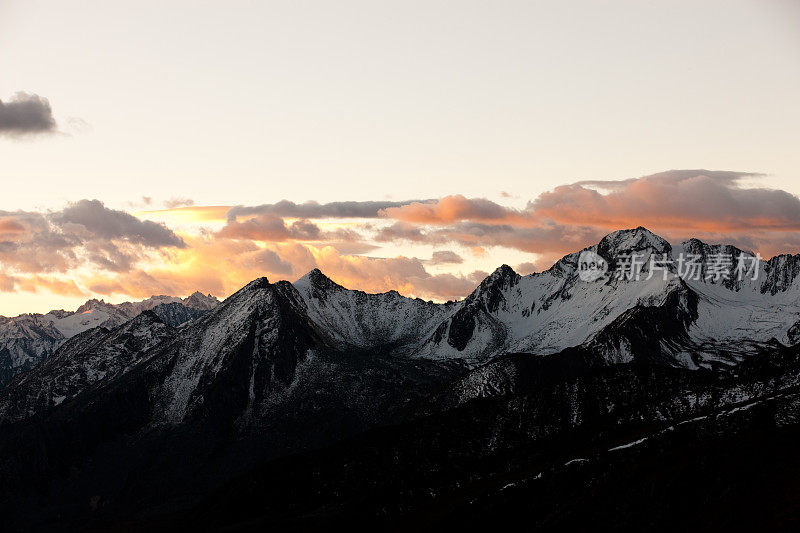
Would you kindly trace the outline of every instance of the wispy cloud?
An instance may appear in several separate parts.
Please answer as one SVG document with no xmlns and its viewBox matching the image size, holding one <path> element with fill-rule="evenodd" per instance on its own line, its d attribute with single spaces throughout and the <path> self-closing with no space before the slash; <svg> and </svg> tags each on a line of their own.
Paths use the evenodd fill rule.
<svg viewBox="0 0 800 533">
<path fill-rule="evenodd" d="M 330 218 L 378 218 L 382 211 L 391 208 L 399 207 L 420 201 L 418 200 L 411 200 L 403 202 L 391 201 L 347 201 L 324 203 L 318 203 L 312 201 L 298 204 L 287 200 L 283 200 L 273 204 L 264 204 L 256 206 L 235 206 L 228 211 L 228 220 L 235 220 L 239 217 L 268 214 L 282 217 L 311 219 Z"/>
<path fill-rule="evenodd" d="M 195 203 L 193 199 L 187 198 L 172 198 L 165 201 L 164 206 L 168 209 L 173 209 L 177 207 L 186 207 L 193 206 Z"/>
</svg>

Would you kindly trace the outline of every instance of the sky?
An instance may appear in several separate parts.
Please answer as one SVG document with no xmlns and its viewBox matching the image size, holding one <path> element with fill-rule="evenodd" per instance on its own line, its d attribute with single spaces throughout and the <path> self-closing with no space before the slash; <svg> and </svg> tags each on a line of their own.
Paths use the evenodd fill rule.
<svg viewBox="0 0 800 533">
<path fill-rule="evenodd" d="M 293 280 L 317 266 L 341 284 L 373 292 L 394 289 L 409 295 L 438 300 L 463 297 L 489 272 L 504 262 L 524 273 L 541 270 L 566 253 L 591 245 L 611 230 L 643 225 L 674 241 L 692 236 L 735 244 L 768 255 L 800 252 L 800 102 L 800 2 L 788 0 L 503 2 L 141 1 L 136 2 L 0 0 L 0 315 L 75 307 L 91 296 L 117 302 L 162 293 L 185 295 L 197 290 L 225 297 L 256 276 Z"/>
</svg>

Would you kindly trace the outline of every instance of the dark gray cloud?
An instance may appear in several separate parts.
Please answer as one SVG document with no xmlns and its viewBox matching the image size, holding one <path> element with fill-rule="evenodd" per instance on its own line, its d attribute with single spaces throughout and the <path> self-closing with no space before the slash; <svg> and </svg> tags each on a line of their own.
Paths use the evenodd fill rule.
<svg viewBox="0 0 800 533">
<path fill-rule="evenodd" d="M 106 208 L 99 200 L 80 200 L 51 217 L 54 223 L 63 228 L 71 226 L 72 231 L 79 232 L 79 228 L 73 226 L 81 226 L 92 238 L 113 239 L 119 239 L 150 247 L 173 247 L 182 248 L 186 246 L 183 240 L 171 230 L 165 226 L 151 221 L 143 221 L 123 211 Z"/>
<path fill-rule="evenodd" d="M 453 242 L 466 246 L 501 246 L 534 253 L 558 253 L 579 250 L 589 244 L 598 242 L 608 231 L 604 229 L 588 226 L 568 225 L 549 222 L 536 227 L 520 227 L 506 224 L 496 225 L 468 222 L 462 222 L 448 227 L 440 228 L 430 232 L 429 237 L 435 242 Z"/>
<path fill-rule="evenodd" d="M 180 207 L 193 206 L 195 203 L 193 199 L 187 198 L 171 198 L 171 199 L 164 201 L 164 206 L 169 209 Z"/>
<path fill-rule="evenodd" d="M 107 208 L 97 200 L 81 200 L 60 211 L 45 213 L 18 211 L 14 212 L 0 211 L 0 263 L 17 271 L 29 273 L 64 271 L 89 263 L 108 271 L 127 272 L 140 259 L 145 249 L 176 248 L 186 248 L 184 241 L 167 227 L 150 221 L 142 221 L 125 212 Z"/>
<path fill-rule="evenodd" d="M 446 250 L 447 251 L 437 251 L 433 252 L 432 257 L 428 262 L 433 265 L 448 264 L 460 264 L 464 262 L 463 258 L 455 252 Z"/>
<path fill-rule="evenodd" d="M 524 262 L 514 266 L 514 270 L 521 275 L 528 275 L 537 271 L 538 269 L 534 262 Z"/>
<path fill-rule="evenodd" d="M 255 257 L 255 262 L 258 269 L 275 274 L 290 275 L 293 271 L 293 267 L 291 263 L 282 259 L 276 252 L 267 249 L 259 252 Z"/>
<path fill-rule="evenodd" d="M 391 225 L 381 228 L 376 232 L 375 239 L 379 242 L 405 241 L 418 242 L 426 241 L 427 242 L 432 242 L 427 233 L 422 230 L 419 226 L 404 222 L 397 222 Z"/>
<path fill-rule="evenodd" d="M 296 240 L 316 240 L 320 239 L 322 232 L 317 225 L 307 220 L 298 220 L 293 222 L 289 228 L 289 232 L 292 238 Z"/>
<path fill-rule="evenodd" d="M 624 188 L 629 185 L 643 179 L 658 181 L 665 183 L 676 184 L 688 180 L 703 176 L 724 186 L 734 186 L 740 180 L 745 177 L 764 177 L 763 173 L 742 172 L 734 171 L 711 171 L 703 169 L 682 169 L 678 170 L 670 170 L 638 178 L 632 178 L 620 180 L 585 180 L 577 182 L 571 185 L 594 187 L 609 190 Z"/>
<path fill-rule="evenodd" d="M 21 136 L 57 132 L 57 126 L 53 115 L 51 106 L 48 100 L 37 95 L 18 91 L 10 100 L 4 102 L 0 99 L 0 135 L 13 136 Z"/>
<path fill-rule="evenodd" d="M 228 212 L 228 220 L 235 220 L 239 217 L 267 214 L 283 217 L 312 219 L 325 218 L 376 218 L 380 216 L 382 210 L 418 202 L 429 202 L 433 200 L 383 201 L 351 201 L 333 202 L 322 204 L 312 201 L 298 204 L 287 200 L 283 200 L 273 204 L 265 204 L 257 206 L 234 206 Z"/>
<path fill-rule="evenodd" d="M 262 213 L 240 221 L 236 220 L 228 220 L 226 224 L 216 235 L 222 238 L 242 240 L 251 240 L 271 242 L 302 241 L 328 242 L 330 244 L 361 243 L 360 249 L 364 247 L 363 236 L 359 231 L 349 228 L 336 228 L 325 232 L 313 222 L 307 219 L 297 220 L 289 224 L 280 216 L 269 213 Z"/>
<path fill-rule="evenodd" d="M 409 279 L 416 291 L 438 299 L 450 299 L 467 295 L 475 289 L 476 284 L 485 279 L 487 273 L 482 271 L 474 271 L 466 276 L 456 275 L 447 273 L 432 275 L 428 274 L 423 277 Z"/>
</svg>

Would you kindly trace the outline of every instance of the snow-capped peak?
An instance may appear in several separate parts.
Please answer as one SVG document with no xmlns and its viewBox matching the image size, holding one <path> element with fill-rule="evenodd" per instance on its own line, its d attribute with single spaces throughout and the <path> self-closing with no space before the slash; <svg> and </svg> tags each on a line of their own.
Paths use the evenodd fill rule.
<svg viewBox="0 0 800 533">
<path fill-rule="evenodd" d="M 702 270 L 698 281 L 684 278 L 670 261 L 685 253 L 708 255 L 724 252 L 733 254 L 733 269 L 739 256 L 756 257 L 729 245 L 709 245 L 695 239 L 674 246 L 643 227 L 609 233 L 599 243 L 585 249 L 607 259 L 608 276 L 590 282 L 580 277 L 578 267 L 581 251 L 567 255 L 549 270 L 522 277 L 506 264 L 499 267 L 462 301 L 439 304 L 405 297 L 394 291 L 374 295 L 340 286 L 315 268 L 292 284 L 283 281 L 272 285 L 267 278 L 256 279 L 225 301 L 258 301 L 266 293 L 277 295 L 297 310 L 294 319 L 312 322 L 312 329 L 338 350 L 383 350 L 392 354 L 443 359 L 455 357 L 474 364 L 505 352 L 552 354 L 593 341 L 605 330 L 631 332 L 631 321 L 670 321 L 675 336 L 647 349 L 670 351 L 669 356 L 688 366 L 703 364 L 703 359 L 690 359 L 688 353 L 699 354 L 708 347 L 726 346 L 733 352 L 744 339 L 760 343 L 773 339 L 788 344 L 800 339 L 800 256 L 778 256 L 767 261 L 757 261 L 753 279 L 734 283 L 709 281 Z M 58 330 L 65 339 L 95 326 L 114 327 L 161 303 L 157 314 L 165 323 L 182 327 L 196 316 L 177 306 L 214 310 L 211 316 L 219 318 L 231 312 L 228 304 L 217 305 L 216 298 L 197 292 L 184 299 L 158 295 L 141 302 L 113 305 L 100 300 L 90 300 L 75 313 L 59 312 L 36 316 L 52 331 Z M 641 277 L 617 277 L 625 254 L 642 254 L 655 260 L 643 268 Z M 605 337 L 603 343 L 614 362 L 628 360 L 632 349 L 616 337 Z M 657 266 L 655 259 L 663 261 L 669 267 Z M 690 351 L 681 342 L 694 342 Z"/>
<path fill-rule="evenodd" d="M 219 304 L 219 300 L 210 294 L 206 295 L 198 291 L 196 291 L 188 297 L 183 300 L 182 303 L 185 307 L 195 309 L 206 311 L 214 308 Z"/>
<path fill-rule="evenodd" d="M 7 361 L 0 359 L 0 386 L 18 372 L 34 366 L 54 352 L 64 341 L 90 329 L 98 327 L 112 329 L 143 313 L 165 305 L 177 304 L 192 310 L 173 317 L 177 321 L 188 321 L 217 306 L 219 301 L 211 295 L 205 296 L 198 292 L 183 300 L 178 297 L 157 295 L 138 302 L 126 302 L 119 304 L 112 304 L 100 299 L 90 299 L 75 311 L 53 310 L 44 315 L 39 314 L 23 315 L 0 322 L 0 353 L 7 349 L 10 355 Z M 168 310 L 162 309 L 162 314 Z"/>
<path fill-rule="evenodd" d="M 111 304 L 106 303 L 104 299 L 90 299 L 80 306 L 75 312 L 75 314 L 81 314 L 95 310 L 100 308 L 109 307 Z"/>
<path fill-rule="evenodd" d="M 481 282 L 480 284 L 466 300 L 468 302 L 483 301 L 488 309 L 492 311 L 496 309 L 502 299 L 502 293 L 517 284 L 521 278 L 510 266 L 503 264 Z"/>
<path fill-rule="evenodd" d="M 302 288 L 314 289 L 318 291 L 333 291 L 344 290 L 344 288 L 336 283 L 328 277 L 318 268 L 314 268 L 305 275 L 296 281 L 293 285 L 299 289 Z"/>
<path fill-rule="evenodd" d="M 650 251 L 659 254 L 669 253 L 673 247 L 664 239 L 641 226 L 634 229 L 619 230 L 606 235 L 598 244 L 598 253 L 602 256 L 612 259 L 621 255 L 628 254 L 633 252 Z"/>
<path fill-rule="evenodd" d="M 499 285 L 506 285 L 515 283 L 520 277 L 509 265 L 503 264 L 495 270 L 495 271 L 482 281 L 481 286 L 486 286 L 484 287 Z"/>
</svg>

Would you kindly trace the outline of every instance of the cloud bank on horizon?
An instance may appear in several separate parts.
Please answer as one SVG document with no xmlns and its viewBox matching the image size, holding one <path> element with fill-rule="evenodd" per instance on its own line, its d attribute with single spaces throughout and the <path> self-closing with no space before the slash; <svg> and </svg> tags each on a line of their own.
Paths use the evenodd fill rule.
<svg viewBox="0 0 800 533">
<path fill-rule="evenodd" d="M 468 198 L 458 194 L 430 200 L 297 203 L 288 201 L 252 206 L 195 206 L 190 199 L 167 200 L 170 209 L 135 215 L 107 207 L 97 200 L 81 200 L 53 212 L 0 212 L 0 292 L 47 292 L 64 295 L 139 299 L 154 294 L 184 295 L 198 290 L 224 297 L 257 276 L 293 280 L 316 267 L 344 286 L 374 292 L 393 290 L 418 297 L 444 300 L 466 296 L 488 272 L 480 266 L 496 260 L 498 267 L 508 255 L 522 259 L 514 266 L 523 274 L 549 267 L 559 257 L 598 242 L 604 235 L 616 229 L 644 226 L 675 243 L 694 236 L 712 243 L 728 243 L 769 256 L 800 251 L 800 198 L 784 191 L 746 185 L 761 175 L 747 172 L 692 170 L 674 170 L 638 178 L 603 181 L 583 181 L 556 187 L 516 209 L 482 198 Z M 158 213 L 182 222 L 174 227 L 142 218 Z"/>
</svg>

